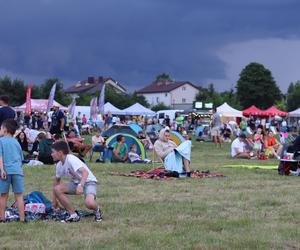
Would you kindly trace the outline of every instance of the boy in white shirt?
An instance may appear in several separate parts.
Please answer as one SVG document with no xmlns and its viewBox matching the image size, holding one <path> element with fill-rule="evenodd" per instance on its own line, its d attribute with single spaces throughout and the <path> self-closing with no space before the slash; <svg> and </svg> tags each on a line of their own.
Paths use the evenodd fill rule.
<svg viewBox="0 0 300 250">
<path fill-rule="evenodd" d="M 68 211 L 70 215 L 64 222 L 76 222 L 80 220 L 79 215 L 75 212 L 75 208 L 66 195 L 79 195 L 84 194 L 85 198 L 85 206 L 90 209 L 95 211 L 95 221 L 99 222 L 102 221 L 102 213 L 99 206 L 96 201 L 97 179 L 90 170 L 85 163 L 75 156 L 69 153 L 69 149 L 68 144 L 64 141 L 58 141 L 52 145 L 52 149 L 53 147 L 52 157 L 54 161 L 59 161 L 56 165 L 56 176 L 54 180 L 53 189 L 53 207 L 58 208 L 59 203 Z M 70 181 L 67 183 L 61 183 L 61 177 L 66 176 L 70 177 Z"/>
<path fill-rule="evenodd" d="M 248 150 L 247 152 L 245 143 L 246 135 L 242 133 L 232 142 L 231 147 L 231 154 L 233 158 L 244 158 L 249 159 L 253 156 L 253 152 L 252 155 Z"/>
</svg>

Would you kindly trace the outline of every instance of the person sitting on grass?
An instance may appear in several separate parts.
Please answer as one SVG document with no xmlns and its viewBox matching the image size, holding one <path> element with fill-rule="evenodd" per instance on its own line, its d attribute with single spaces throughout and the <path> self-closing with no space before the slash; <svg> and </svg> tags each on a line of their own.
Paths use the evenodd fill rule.
<svg viewBox="0 0 300 250">
<path fill-rule="evenodd" d="M 92 145 L 88 144 L 84 144 L 83 142 L 84 138 L 78 137 L 77 138 L 75 134 L 73 131 L 69 131 L 67 135 L 66 139 L 69 144 L 72 151 L 79 154 L 81 157 L 85 157 L 87 153 L 92 147 Z"/>
<path fill-rule="evenodd" d="M 99 152 L 100 154 L 99 158 L 95 161 L 98 162 L 105 162 L 106 155 L 107 149 L 107 147 L 105 145 L 105 140 L 101 135 L 101 130 L 102 129 L 98 128 L 94 136 L 92 136 L 92 151 L 95 152 Z M 102 152 L 102 156 L 101 158 L 101 154 Z"/>
<path fill-rule="evenodd" d="M 280 154 L 281 156 L 283 146 L 282 145 L 276 138 L 271 130 L 270 131 L 269 129 L 268 134 L 265 140 L 266 154 L 266 155 L 270 156 L 274 156 L 278 159 L 280 159 Z"/>
<path fill-rule="evenodd" d="M 23 131 L 22 131 L 18 133 L 16 137 L 16 138 L 20 145 L 24 153 L 28 154 L 28 141 L 26 135 Z"/>
<path fill-rule="evenodd" d="M 165 169 L 178 172 L 179 174 L 183 173 L 183 168 L 185 169 L 187 177 L 190 177 L 190 163 L 191 145 L 191 141 L 187 140 L 183 142 L 178 146 L 170 139 L 170 132 L 168 128 L 165 128 L 160 131 L 159 135 L 159 139 L 154 143 L 154 149 L 157 155 L 163 160 Z"/>
<path fill-rule="evenodd" d="M 0 136 L 2 136 L 0 139 L 0 169 L 1 173 L 0 186 L 0 190 L 1 194 L 0 199 L 0 221 L 5 223 L 5 212 L 9 191 L 11 185 L 16 198 L 19 214 L 19 218 L 21 222 L 25 222 L 24 207 L 23 197 L 24 187 L 24 176 L 22 167 L 23 153 L 20 145 L 16 139 L 13 136 L 17 128 L 17 123 L 12 119 L 8 119 L 2 122 L 0 132 Z"/>
<path fill-rule="evenodd" d="M 249 159 L 254 156 L 254 153 L 246 149 L 246 143 L 245 145 L 246 135 L 243 133 L 242 133 L 234 140 L 233 141 L 231 145 L 231 154 L 232 158 L 242 158 Z"/>
<path fill-rule="evenodd" d="M 129 156 L 130 163 L 148 163 L 152 161 L 148 160 L 143 160 L 141 156 L 137 153 L 137 148 L 136 144 L 131 144 L 130 147 L 130 152 L 128 154 L 128 158 Z"/>
<path fill-rule="evenodd" d="M 54 162 L 51 155 L 52 151 L 52 146 L 53 142 L 54 142 L 50 133 L 48 131 L 44 137 L 40 139 L 39 143 L 38 160 L 44 163 L 45 164 L 54 164 Z"/>
<path fill-rule="evenodd" d="M 113 151 L 112 160 L 110 161 L 115 162 L 123 162 L 123 163 L 127 161 L 128 159 L 128 150 L 127 146 L 125 142 L 125 138 L 124 136 L 120 134 L 121 135 L 117 135 L 116 142 L 112 144 Z"/>
<path fill-rule="evenodd" d="M 54 161 L 58 161 L 56 165 L 56 175 L 54 179 L 53 190 L 53 208 L 58 210 L 59 206 L 59 202 L 69 213 L 69 217 L 64 220 L 64 222 L 76 222 L 80 220 L 79 214 L 78 216 L 73 205 L 66 195 L 80 195 L 84 194 L 85 200 L 84 200 L 86 208 L 93 210 L 95 213 L 95 221 L 98 222 L 102 221 L 102 213 L 99 205 L 96 201 L 97 184 L 97 180 L 93 173 L 90 170 L 85 163 L 75 156 L 69 153 L 69 148 L 67 143 L 63 141 L 58 141 L 53 144 L 52 149 L 53 147 L 52 157 Z M 65 176 L 71 177 L 68 183 L 61 182 L 61 178 Z"/>
</svg>

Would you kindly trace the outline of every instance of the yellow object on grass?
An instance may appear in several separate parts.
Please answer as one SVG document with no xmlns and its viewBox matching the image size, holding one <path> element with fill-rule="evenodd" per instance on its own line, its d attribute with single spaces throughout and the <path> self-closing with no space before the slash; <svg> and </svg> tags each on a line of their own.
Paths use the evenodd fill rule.
<svg viewBox="0 0 300 250">
<path fill-rule="evenodd" d="M 222 167 L 229 168 L 241 168 L 256 169 L 269 169 L 273 170 L 274 169 L 278 169 L 278 166 L 273 166 L 269 165 L 271 166 L 265 165 L 225 165 Z"/>
</svg>

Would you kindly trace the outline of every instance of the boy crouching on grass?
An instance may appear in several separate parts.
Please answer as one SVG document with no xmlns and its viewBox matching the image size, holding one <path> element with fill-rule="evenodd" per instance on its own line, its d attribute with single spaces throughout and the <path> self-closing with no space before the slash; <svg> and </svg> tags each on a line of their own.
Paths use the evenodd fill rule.
<svg viewBox="0 0 300 250">
<path fill-rule="evenodd" d="M 10 185 L 12 185 L 13 190 L 17 203 L 19 214 L 19 218 L 23 223 L 25 218 L 24 213 L 24 204 L 23 200 L 24 184 L 24 178 L 22 166 L 23 154 L 21 147 L 17 140 L 13 136 L 18 126 L 16 122 L 12 119 L 7 119 L 2 123 L 0 131 L 0 169 L 1 173 L 0 186 L 0 222 L 5 222 L 5 212 L 9 191 Z"/>
<path fill-rule="evenodd" d="M 59 203 L 68 211 L 70 215 L 64 222 L 76 222 L 80 220 L 79 216 L 76 212 L 73 205 L 69 200 L 66 195 L 79 195 L 84 194 L 85 198 L 85 203 L 86 207 L 90 209 L 95 211 L 95 221 L 98 222 L 102 221 L 102 213 L 99 206 L 96 201 L 97 179 L 90 170 L 85 163 L 75 156 L 69 153 L 69 148 L 67 143 L 63 141 L 58 141 L 53 144 L 52 149 L 52 157 L 54 161 L 59 161 L 56 165 L 56 176 L 54 181 L 53 190 L 53 205 L 54 209 L 58 208 Z M 72 177 L 68 183 L 62 183 L 60 179 L 64 176 Z"/>
</svg>

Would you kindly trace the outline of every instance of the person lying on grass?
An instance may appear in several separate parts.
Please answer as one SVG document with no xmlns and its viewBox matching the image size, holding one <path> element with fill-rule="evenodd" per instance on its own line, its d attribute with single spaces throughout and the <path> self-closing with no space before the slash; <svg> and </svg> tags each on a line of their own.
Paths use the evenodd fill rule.
<svg viewBox="0 0 300 250">
<path fill-rule="evenodd" d="M 17 123 L 12 119 L 8 119 L 2 122 L 0 133 L 0 169 L 1 173 L 0 186 L 0 190 L 1 194 L 0 199 L 0 221 L 5 223 L 5 212 L 9 191 L 11 184 L 13 189 L 17 203 L 19 213 L 19 217 L 20 221 L 24 222 L 25 218 L 24 213 L 24 204 L 23 200 L 24 184 L 24 176 L 22 166 L 23 154 L 22 149 L 19 143 L 13 136 L 17 128 Z"/>
<path fill-rule="evenodd" d="M 154 143 L 154 149 L 157 155 L 163 160 L 165 169 L 172 171 L 175 171 L 179 173 L 183 173 L 183 168 L 185 169 L 187 177 L 190 177 L 190 163 L 191 145 L 191 141 L 187 140 L 183 142 L 178 146 L 170 139 L 170 132 L 168 128 L 165 128 L 160 131 L 159 135 L 159 139 Z"/>
<path fill-rule="evenodd" d="M 252 157 L 254 157 L 254 153 L 246 149 L 246 143 L 245 145 L 246 135 L 242 133 L 234 140 L 233 141 L 231 145 L 231 154 L 232 158 L 242 158 L 249 159 Z"/>
<path fill-rule="evenodd" d="M 56 165 L 56 175 L 54 179 L 53 190 L 53 205 L 54 209 L 59 208 L 59 203 L 68 211 L 70 215 L 64 222 L 76 222 L 80 220 L 79 214 L 78 216 L 73 205 L 68 198 L 66 194 L 73 195 L 79 195 L 84 194 L 85 198 L 85 205 L 87 208 L 95 211 L 95 221 L 98 222 L 102 221 L 102 213 L 99 205 L 96 201 L 97 182 L 96 178 L 90 170 L 85 163 L 75 156 L 69 153 L 69 148 L 67 143 L 63 141 L 58 141 L 53 144 L 52 149 L 52 157 L 54 161 L 58 161 Z M 66 176 L 70 177 L 69 183 L 62 183 L 60 177 Z"/>
</svg>

